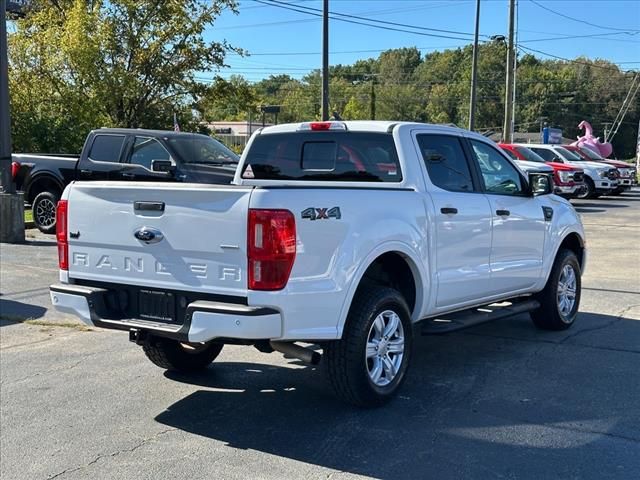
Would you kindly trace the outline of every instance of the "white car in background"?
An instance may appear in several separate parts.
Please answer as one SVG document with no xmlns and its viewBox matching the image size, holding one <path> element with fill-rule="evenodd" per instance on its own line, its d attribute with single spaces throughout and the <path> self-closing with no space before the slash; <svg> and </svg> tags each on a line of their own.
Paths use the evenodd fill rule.
<svg viewBox="0 0 640 480">
<path fill-rule="evenodd" d="M 578 198 L 596 198 L 601 195 L 607 195 L 616 189 L 619 184 L 619 173 L 615 167 L 602 163 L 585 161 L 576 154 L 559 145 L 543 144 L 516 144 L 530 149 L 539 155 L 547 161 L 562 163 L 583 169 L 585 174 L 585 184 L 586 188 Z"/>
</svg>

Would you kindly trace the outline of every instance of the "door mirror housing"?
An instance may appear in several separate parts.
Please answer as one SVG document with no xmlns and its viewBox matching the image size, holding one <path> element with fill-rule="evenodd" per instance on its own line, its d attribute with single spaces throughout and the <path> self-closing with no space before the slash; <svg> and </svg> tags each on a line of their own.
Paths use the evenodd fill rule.
<svg viewBox="0 0 640 480">
<path fill-rule="evenodd" d="M 155 172 L 172 173 L 175 169 L 175 164 L 170 160 L 152 160 L 151 165 L 151 170 Z"/>
<path fill-rule="evenodd" d="M 532 196 L 546 195 L 553 193 L 553 182 L 550 174 L 544 173 L 536 173 L 532 172 L 528 174 L 528 178 L 530 187 L 530 192 Z"/>
</svg>

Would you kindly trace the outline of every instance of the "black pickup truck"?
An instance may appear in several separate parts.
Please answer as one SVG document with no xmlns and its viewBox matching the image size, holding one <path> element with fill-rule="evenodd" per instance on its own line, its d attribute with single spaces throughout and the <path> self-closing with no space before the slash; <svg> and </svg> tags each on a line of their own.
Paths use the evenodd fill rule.
<svg viewBox="0 0 640 480">
<path fill-rule="evenodd" d="M 205 135 L 168 131 L 129 129 L 101 128 L 90 132 L 79 157 L 65 156 L 17 154 L 12 156 L 14 181 L 17 189 L 24 192 L 26 202 L 32 205 L 34 223 L 44 233 L 55 233 L 55 206 L 66 185 L 75 180 L 163 181 L 172 181 L 196 183 L 227 184 L 232 180 L 239 157 L 221 143 Z"/>
</svg>

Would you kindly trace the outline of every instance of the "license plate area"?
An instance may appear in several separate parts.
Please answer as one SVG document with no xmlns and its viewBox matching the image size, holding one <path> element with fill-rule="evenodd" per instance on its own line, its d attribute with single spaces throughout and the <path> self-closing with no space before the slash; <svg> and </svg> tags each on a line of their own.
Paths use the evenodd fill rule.
<svg viewBox="0 0 640 480">
<path fill-rule="evenodd" d="M 138 317 L 142 319 L 170 323 L 176 323 L 176 308 L 175 295 L 171 292 L 144 289 L 140 289 L 138 293 Z"/>
</svg>

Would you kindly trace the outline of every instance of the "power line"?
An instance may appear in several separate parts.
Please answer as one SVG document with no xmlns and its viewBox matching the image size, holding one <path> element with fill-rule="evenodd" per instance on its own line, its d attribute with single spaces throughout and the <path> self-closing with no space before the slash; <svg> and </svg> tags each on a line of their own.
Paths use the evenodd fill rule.
<svg viewBox="0 0 640 480">
<path fill-rule="evenodd" d="M 335 12 L 331 12 L 330 18 L 334 20 L 346 23 L 361 25 L 391 31 L 406 33 L 430 37 L 451 39 L 456 40 L 470 41 L 470 38 L 457 37 L 446 35 L 431 33 L 424 31 L 414 31 L 382 25 L 374 23 L 364 23 L 367 22 L 373 22 L 389 24 L 394 24 L 394 22 L 381 21 L 364 17 L 348 15 L 350 18 L 342 18 L 336 15 L 346 15 Z M 316 13 L 310 10 L 317 10 L 310 7 L 293 7 L 286 4 L 275 3 L 275 0 L 253 0 L 256 2 L 300 13 L 316 16 L 321 16 L 321 13 Z M 445 31 L 438 29 L 432 29 L 423 27 L 398 24 L 419 30 L 438 31 Z M 465 32 L 453 32 L 462 35 L 472 35 Z M 365 21 L 352 20 L 352 18 L 357 18 Z"/>
<path fill-rule="evenodd" d="M 613 30 L 623 32 L 636 32 L 640 31 L 636 29 L 623 29 L 619 28 L 600 25 L 589 22 L 584 20 L 578 19 L 554 10 L 543 5 L 534 0 L 529 1 L 538 7 L 559 16 L 573 21 L 591 26 L 602 29 L 609 30 Z"/>
<path fill-rule="evenodd" d="M 573 60 L 563 57 L 552 54 L 542 51 L 530 48 L 530 47 L 519 46 L 518 48 L 525 51 L 524 53 L 534 52 L 540 54 L 560 60 L 572 63 L 585 65 L 597 68 L 605 69 L 610 70 L 614 70 L 620 72 L 625 73 L 628 72 L 617 67 L 611 67 L 603 65 L 599 65 L 592 62 L 585 62 L 577 60 Z"/>
</svg>

